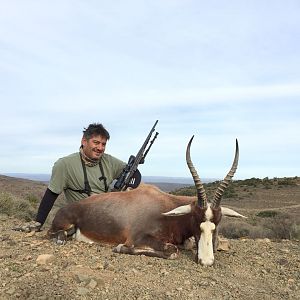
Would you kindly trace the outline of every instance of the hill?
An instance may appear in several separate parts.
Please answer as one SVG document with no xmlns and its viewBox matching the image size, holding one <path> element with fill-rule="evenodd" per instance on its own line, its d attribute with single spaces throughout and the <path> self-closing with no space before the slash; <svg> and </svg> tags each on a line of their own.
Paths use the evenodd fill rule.
<svg viewBox="0 0 300 300">
<path fill-rule="evenodd" d="M 160 188 L 162 190 L 168 192 L 176 189 L 185 187 L 191 185 L 193 185 L 193 181 L 192 178 L 180 177 L 175 177 L 153 176 L 143 176 L 141 180 L 145 183 L 153 184 Z M 18 180 L 25 179 L 41 182 L 44 183 L 48 183 L 50 179 L 51 174 L 41 174 L 19 173 L 5 173 L 7 174 L 0 175 L 6 177 L 20 179 Z M 204 179 L 204 182 L 210 182 L 215 181 L 212 179 Z"/>
<path fill-rule="evenodd" d="M 213 267 L 202 267 L 194 262 L 194 251 L 182 250 L 177 260 L 166 260 L 142 256 L 123 255 L 112 253 L 110 245 L 87 244 L 73 241 L 69 241 L 65 246 L 57 246 L 47 239 L 45 232 L 49 225 L 45 225 L 45 230 L 37 233 L 24 233 L 12 231 L 11 228 L 24 223 L 23 218 L 29 218 L 35 210 L 46 187 L 46 183 L 0 176 L 0 203 L 1 207 L 0 222 L 1 226 L 0 239 L 0 266 L 0 299 L 170 299 L 277 299 L 298 299 L 300 291 L 299 254 L 300 244 L 298 239 L 289 240 L 277 238 L 269 239 L 264 237 L 258 238 L 245 237 L 237 239 L 229 238 L 229 250 L 216 252 L 216 261 Z M 249 217 L 241 223 L 223 218 L 222 223 L 231 224 L 234 232 L 240 233 L 238 229 L 247 226 L 249 235 L 255 233 L 248 228 L 259 226 L 259 221 L 269 221 L 280 214 L 280 220 L 284 220 L 283 213 L 295 222 L 295 228 L 299 225 L 300 186 L 298 177 L 289 179 L 275 179 L 268 182 L 258 179 L 233 182 L 221 204 L 231 207 Z M 210 196 L 217 183 L 205 185 Z M 44 263 L 40 261 L 40 255 L 51 255 L 49 260 Z M 60 206 L 65 202 L 61 196 Z M 184 193 L 181 189 L 174 193 Z M 194 193 L 189 186 L 188 192 Z"/>
<path fill-rule="evenodd" d="M 193 184 L 193 182 L 192 178 L 188 177 L 178 177 L 156 176 L 146 176 L 142 176 L 144 182 L 149 183 L 171 183 L 176 184 L 174 183 L 188 185 Z M 17 178 L 26 179 L 45 182 L 49 182 L 51 176 L 50 174 L 46 174 L 22 173 L 5 173 L 1 175 Z M 206 183 L 214 181 L 218 179 L 210 178 L 205 178 L 201 180 Z"/>
</svg>

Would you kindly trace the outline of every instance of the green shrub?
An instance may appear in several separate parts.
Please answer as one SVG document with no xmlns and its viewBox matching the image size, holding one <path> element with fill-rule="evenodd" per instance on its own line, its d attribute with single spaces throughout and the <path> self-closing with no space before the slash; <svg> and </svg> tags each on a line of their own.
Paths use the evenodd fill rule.
<svg viewBox="0 0 300 300">
<path fill-rule="evenodd" d="M 276 211 L 268 210 L 264 210 L 266 211 L 261 211 L 256 214 L 256 216 L 263 218 L 272 218 L 278 215 L 278 212 Z"/>
<path fill-rule="evenodd" d="M 243 180 L 243 184 L 248 186 L 252 186 L 255 187 L 262 183 L 262 180 L 258 178 L 249 178 L 251 179 L 247 179 Z"/>
<path fill-rule="evenodd" d="M 245 220 L 235 220 L 231 218 L 223 218 L 220 225 L 219 232 L 221 234 L 225 237 L 234 239 L 244 237 L 255 238 L 284 239 L 300 239 L 300 225 L 297 219 L 288 214 L 280 212 L 275 211 L 263 211 Z"/>
<path fill-rule="evenodd" d="M 271 189 L 272 188 L 271 185 L 264 185 L 264 188 L 267 189 Z"/>
<path fill-rule="evenodd" d="M 11 194 L 1 192 L 0 195 L 0 209 L 1 213 L 9 215 L 13 212 L 14 203 L 13 198 Z"/>
<path fill-rule="evenodd" d="M 270 229 L 272 232 L 272 237 L 276 239 L 292 239 L 294 234 L 295 234 L 294 229 L 298 227 L 296 226 L 295 228 L 295 222 L 287 215 L 281 213 L 272 218 L 268 220 L 264 220 L 263 226 L 266 228 Z"/>
<path fill-rule="evenodd" d="M 35 204 L 39 203 L 40 199 L 35 195 L 34 194 L 31 194 L 27 195 L 25 199 L 28 201 L 29 201 L 30 204 L 37 205 Z"/>
<path fill-rule="evenodd" d="M 238 195 L 233 186 L 234 185 L 230 185 L 230 187 L 229 185 L 225 191 L 224 190 L 223 198 L 234 198 L 238 197 Z"/>
<path fill-rule="evenodd" d="M 249 236 L 250 231 L 251 229 L 251 225 L 244 223 L 241 224 L 236 222 L 227 222 L 221 225 L 220 228 L 219 233 L 225 237 L 228 238 L 232 239 L 236 239 Z"/>
<path fill-rule="evenodd" d="M 268 238 L 272 239 L 273 238 L 273 234 L 271 230 L 262 226 L 253 226 L 249 232 L 249 238 L 255 239 L 260 238 Z"/>
<path fill-rule="evenodd" d="M 299 240 L 300 238 L 300 224 L 293 223 L 291 227 L 291 237 L 292 239 L 296 239 Z"/>
<path fill-rule="evenodd" d="M 284 177 L 286 178 L 280 179 L 278 180 L 277 184 L 280 186 L 284 186 L 288 185 L 289 186 L 296 186 L 297 184 L 294 179 L 295 178 L 288 178 Z"/>
<path fill-rule="evenodd" d="M 185 196 L 196 196 L 197 193 L 196 190 L 195 186 L 188 186 L 190 187 L 186 187 L 175 190 L 169 193 L 176 195 Z"/>
<path fill-rule="evenodd" d="M 271 180 L 267 177 L 266 176 L 263 180 L 262 178 L 262 184 L 263 184 L 265 188 L 271 189 L 271 186 L 273 186 L 273 180 Z"/>
<path fill-rule="evenodd" d="M 28 221 L 32 220 L 34 218 L 36 211 L 36 207 L 33 207 L 31 203 L 27 200 L 19 198 L 16 197 L 9 193 L 4 192 L 0 193 L 0 209 L 1 213 L 7 214 L 9 216 L 14 216 L 14 217 Z"/>
</svg>

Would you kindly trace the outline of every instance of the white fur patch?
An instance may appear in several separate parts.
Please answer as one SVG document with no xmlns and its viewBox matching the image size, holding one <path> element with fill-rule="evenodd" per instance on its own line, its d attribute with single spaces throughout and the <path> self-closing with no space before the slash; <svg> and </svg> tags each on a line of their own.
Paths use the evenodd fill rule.
<svg viewBox="0 0 300 300">
<path fill-rule="evenodd" d="M 120 253 L 122 246 L 126 245 L 124 244 L 120 244 L 113 249 L 118 253 Z"/>
<path fill-rule="evenodd" d="M 82 234 L 79 228 L 78 227 L 74 235 L 74 238 L 78 241 L 89 243 L 91 243 L 89 244 L 93 243 L 95 242 L 91 240 Z"/>
<path fill-rule="evenodd" d="M 214 223 L 210 221 L 212 219 L 213 215 L 210 207 L 209 205 L 205 214 L 206 218 L 206 221 L 201 223 L 200 226 L 201 234 L 200 239 L 198 245 L 198 260 L 202 265 L 206 266 L 210 266 L 212 265 L 214 261 L 213 244 L 212 237 L 213 239 L 213 231 L 214 231 L 216 227 Z"/>
<path fill-rule="evenodd" d="M 142 248 L 134 248 L 134 253 L 139 254 L 137 253 L 142 253 L 146 252 L 149 253 L 153 253 L 157 252 L 152 248 L 150 247 L 146 247 L 146 246 Z"/>
<path fill-rule="evenodd" d="M 172 253 L 169 258 L 169 259 L 173 260 L 178 258 L 178 253 Z"/>
<path fill-rule="evenodd" d="M 212 208 L 211 210 L 210 203 L 208 203 L 207 209 L 205 213 L 205 217 L 207 221 L 211 221 L 213 217 Z"/>
</svg>

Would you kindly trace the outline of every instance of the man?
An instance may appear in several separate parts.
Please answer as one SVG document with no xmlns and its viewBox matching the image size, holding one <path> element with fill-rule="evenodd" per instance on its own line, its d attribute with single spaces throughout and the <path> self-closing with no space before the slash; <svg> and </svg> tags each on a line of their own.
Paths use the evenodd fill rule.
<svg viewBox="0 0 300 300">
<path fill-rule="evenodd" d="M 39 231 L 45 222 L 48 215 L 52 208 L 57 197 L 63 192 L 67 201 L 77 201 L 87 197 L 94 193 L 98 194 L 108 192 L 110 184 L 119 177 L 126 164 L 126 163 L 110 155 L 105 153 L 106 144 L 110 137 L 109 132 L 104 128 L 102 124 L 92 123 L 84 130 L 79 151 L 57 160 L 53 167 L 50 182 L 43 197 L 39 206 L 35 222 L 28 223 L 18 229 L 22 231 Z M 139 184 L 141 175 L 137 169 L 137 179 L 133 188 Z"/>
</svg>

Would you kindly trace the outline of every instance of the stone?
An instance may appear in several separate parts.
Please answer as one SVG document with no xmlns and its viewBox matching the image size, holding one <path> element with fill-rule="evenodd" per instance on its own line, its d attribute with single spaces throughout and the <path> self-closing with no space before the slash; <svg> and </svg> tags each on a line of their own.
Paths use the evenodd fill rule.
<svg viewBox="0 0 300 300">
<path fill-rule="evenodd" d="M 219 239 L 217 250 L 220 251 L 229 251 L 230 247 L 229 241 L 227 239 L 219 237 L 218 239 Z"/>
<path fill-rule="evenodd" d="M 55 260 L 55 256 L 51 254 L 42 254 L 37 257 L 36 262 L 39 265 L 43 265 L 51 263 Z"/>
</svg>

